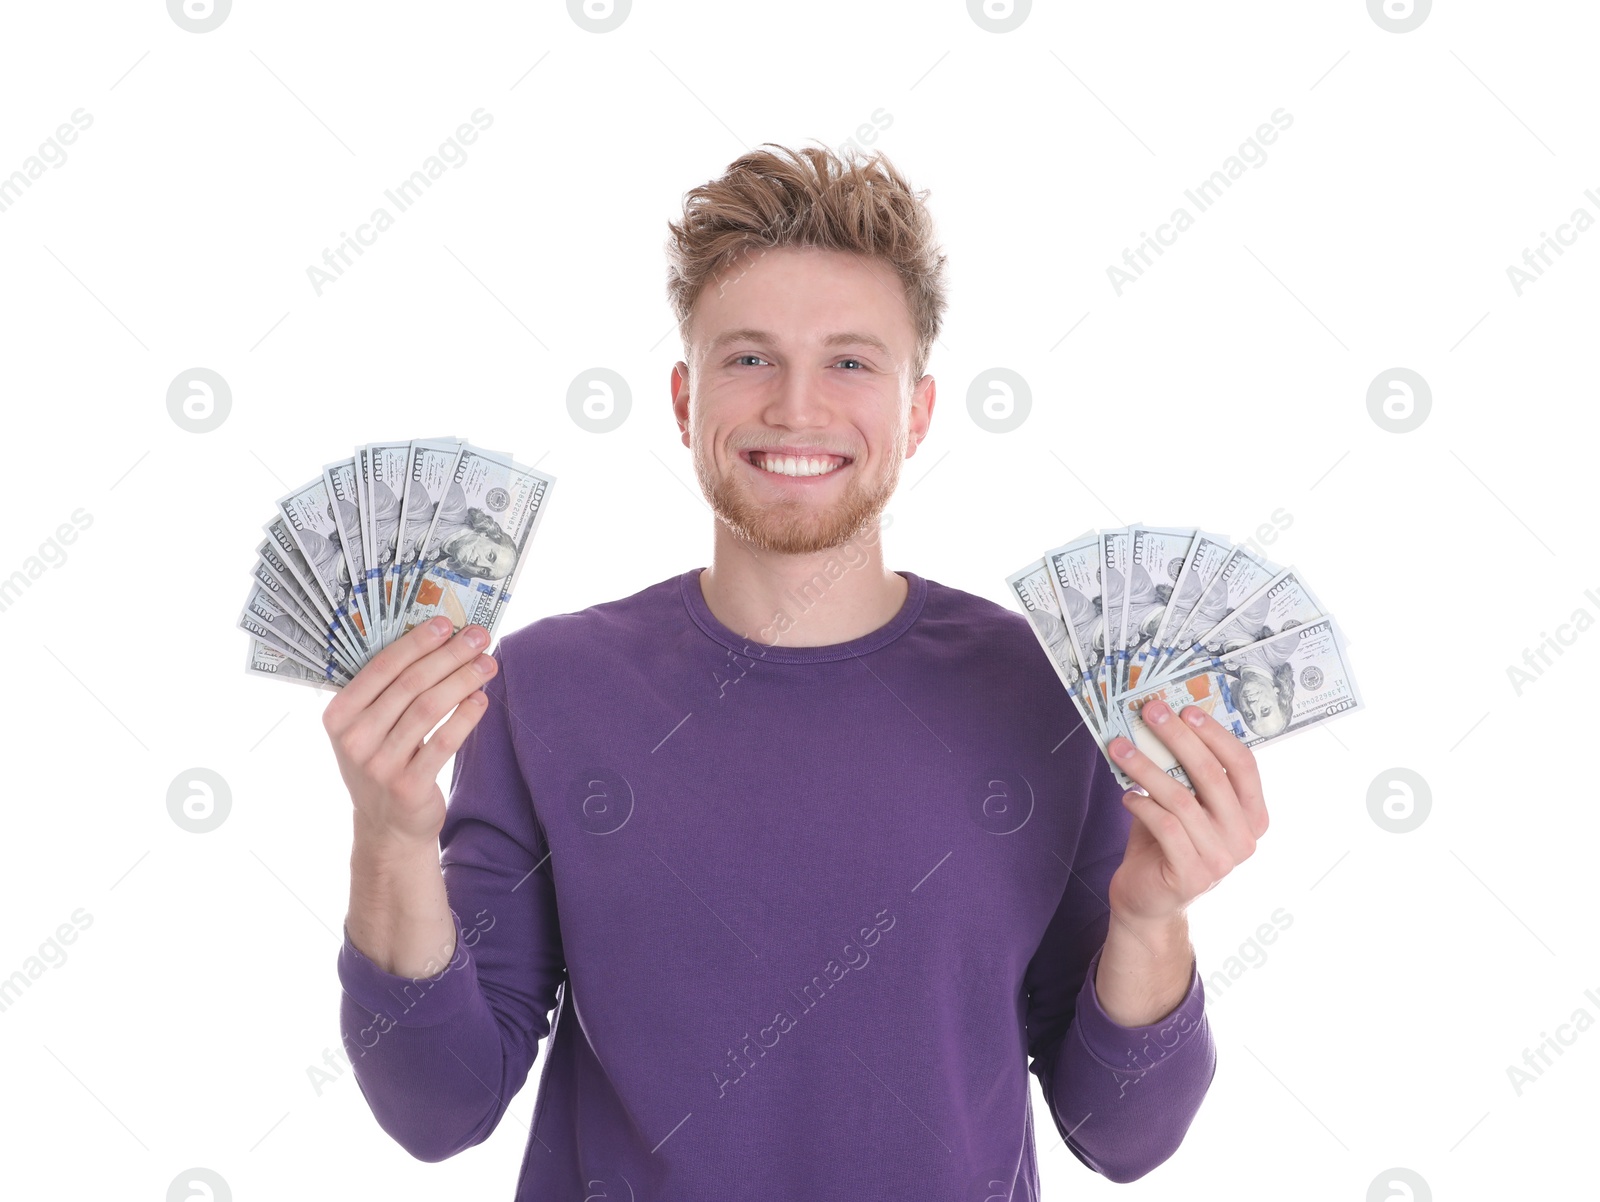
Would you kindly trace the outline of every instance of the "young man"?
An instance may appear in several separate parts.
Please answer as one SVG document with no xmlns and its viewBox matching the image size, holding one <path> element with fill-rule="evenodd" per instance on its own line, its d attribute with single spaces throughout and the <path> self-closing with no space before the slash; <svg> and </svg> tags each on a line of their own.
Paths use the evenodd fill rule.
<svg viewBox="0 0 1600 1202">
<path fill-rule="evenodd" d="M 1057 1129 L 1079 1160 L 1116 1182 L 1138 1179 L 1174 1153 L 1207 1091 L 1217 1063 L 1183 911 L 1251 851 L 1268 824 L 1252 754 L 1210 718 L 1154 724 L 1200 791 L 1184 790 L 1136 751 L 1125 770 L 1149 792 L 1123 795 L 1020 613 L 883 563 L 878 517 L 931 424 L 936 384 L 924 371 L 944 306 L 942 263 L 922 201 L 880 154 L 863 164 L 810 150 L 747 154 L 687 198 L 682 222 L 671 225 L 669 289 L 686 347 L 672 374 L 673 408 L 716 522 L 712 563 L 584 611 L 547 617 L 504 637 L 492 656 L 479 626 L 453 637 L 423 625 L 379 654 L 327 707 L 325 723 L 355 807 L 351 898 L 339 964 L 342 1030 L 357 1080 L 380 1125 L 414 1157 L 437 1162 L 488 1138 L 549 1038 L 516 1198 L 525 1200 L 1037 1199 L 1039 1191 L 1027 1072 L 1038 1075 Z M 435 777 L 456 754 L 448 809 Z"/>
</svg>

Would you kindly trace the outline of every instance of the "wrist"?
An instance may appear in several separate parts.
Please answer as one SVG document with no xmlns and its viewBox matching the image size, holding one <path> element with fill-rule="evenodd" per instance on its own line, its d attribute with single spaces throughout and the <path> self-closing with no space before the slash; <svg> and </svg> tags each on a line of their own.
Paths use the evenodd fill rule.
<svg viewBox="0 0 1600 1202">
<path fill-rule="evenodd" d="M 438 861 L 439 847 L 437 835 L 422 837 L 397 831 L 392 827 L 373 822 L 356 810 L 352 816 L 352 865 L 380 871 L 390 866 L 409 867 L 421 862 Z"/>
<path fill-rule="evenodd" d="M 1177 951 L 1189 947 L 1189 931 L 1186 912 L 1181 910 L 1169 915 L 1153 917 L 1147 916 L 1130 917 L 1118 914 L 1113 908 L 1108 939 L 1123 937 L 1133 941 L 1135 947 L 1144 949 L 1148 954 L 1162 958 L 1169 958 Z"/>
<path fill-rule="evenodd" d="M 1137 919 L 1127 922 L 1113 915 L 1096 973 L 1095 990 L 1102 1009 L 1114 1023 L 1129 1028 L 1159 1021 L 1177 1007 L 1189 989 L 1195 963 L 1185 915 L 1180 914 L 1163 919 Z"/>
</svg>

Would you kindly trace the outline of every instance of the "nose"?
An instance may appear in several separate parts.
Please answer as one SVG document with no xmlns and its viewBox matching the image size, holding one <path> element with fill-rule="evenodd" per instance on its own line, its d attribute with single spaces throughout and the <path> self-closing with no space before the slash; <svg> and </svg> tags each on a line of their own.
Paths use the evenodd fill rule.
<svg viewBox="0 0 1600 1202">
<path fill-rule="evenodd" d="M 782 373 L 768 394 L 763 414 L 767 424 L 797 431 L 825 427 L 830 419 L 830 411 L 821 396 L 822 390 L 801 371 L 790 370 Z"/>
</svg>

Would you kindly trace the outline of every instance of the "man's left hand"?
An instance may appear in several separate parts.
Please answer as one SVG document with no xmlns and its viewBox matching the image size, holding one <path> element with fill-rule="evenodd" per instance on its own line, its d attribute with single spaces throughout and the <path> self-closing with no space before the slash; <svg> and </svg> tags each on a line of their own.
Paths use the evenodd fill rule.
<svg viewBox="0 0 1600 1202">
<path fill-rule="evenodd" d="M 1140 712 L 1143 722 L 1168 748 L 1194 786 L 1192 791 L 1178 783 L 1121 735 L 1109 747 L 1123 773 L 1135 780 L 1148 795 L 1129 789 L 1121 799 L 1134 815 L 1124 859 L 1110 881 L 1108 901 L 1114 914 L 1133 926 L 1158 927 L 1176 920 L 1194 898 L 1214 887 L 1238 864 L 1250 856 L 1269 824 L 1254 753 L 1202 708 L 1189 705 L 1177 716 L 1159 699 L 1151 699 Z M 1118 751 L 1132 751 L 1125 759 Z"/>
</svg>

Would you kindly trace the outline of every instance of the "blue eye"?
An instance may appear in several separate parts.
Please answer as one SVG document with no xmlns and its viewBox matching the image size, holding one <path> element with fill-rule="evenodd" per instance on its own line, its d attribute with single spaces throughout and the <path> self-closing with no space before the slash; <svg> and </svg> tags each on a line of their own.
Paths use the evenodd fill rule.
<svg viewBox="0 0 1600 1202">
<path fill-rule="evenodd" d="M 856 359 L 850 358 L 843 359 L 839 362 L 848 362 L 855 363 L 861 366 L 861 361 Z"/>
<path fill-rule="evenodd" d="M 760 356 L 753 353 L 747 353 L 736 356 L 736 362 L 741 360 L 750 359 L 760 359 Z"/>
</svg>

